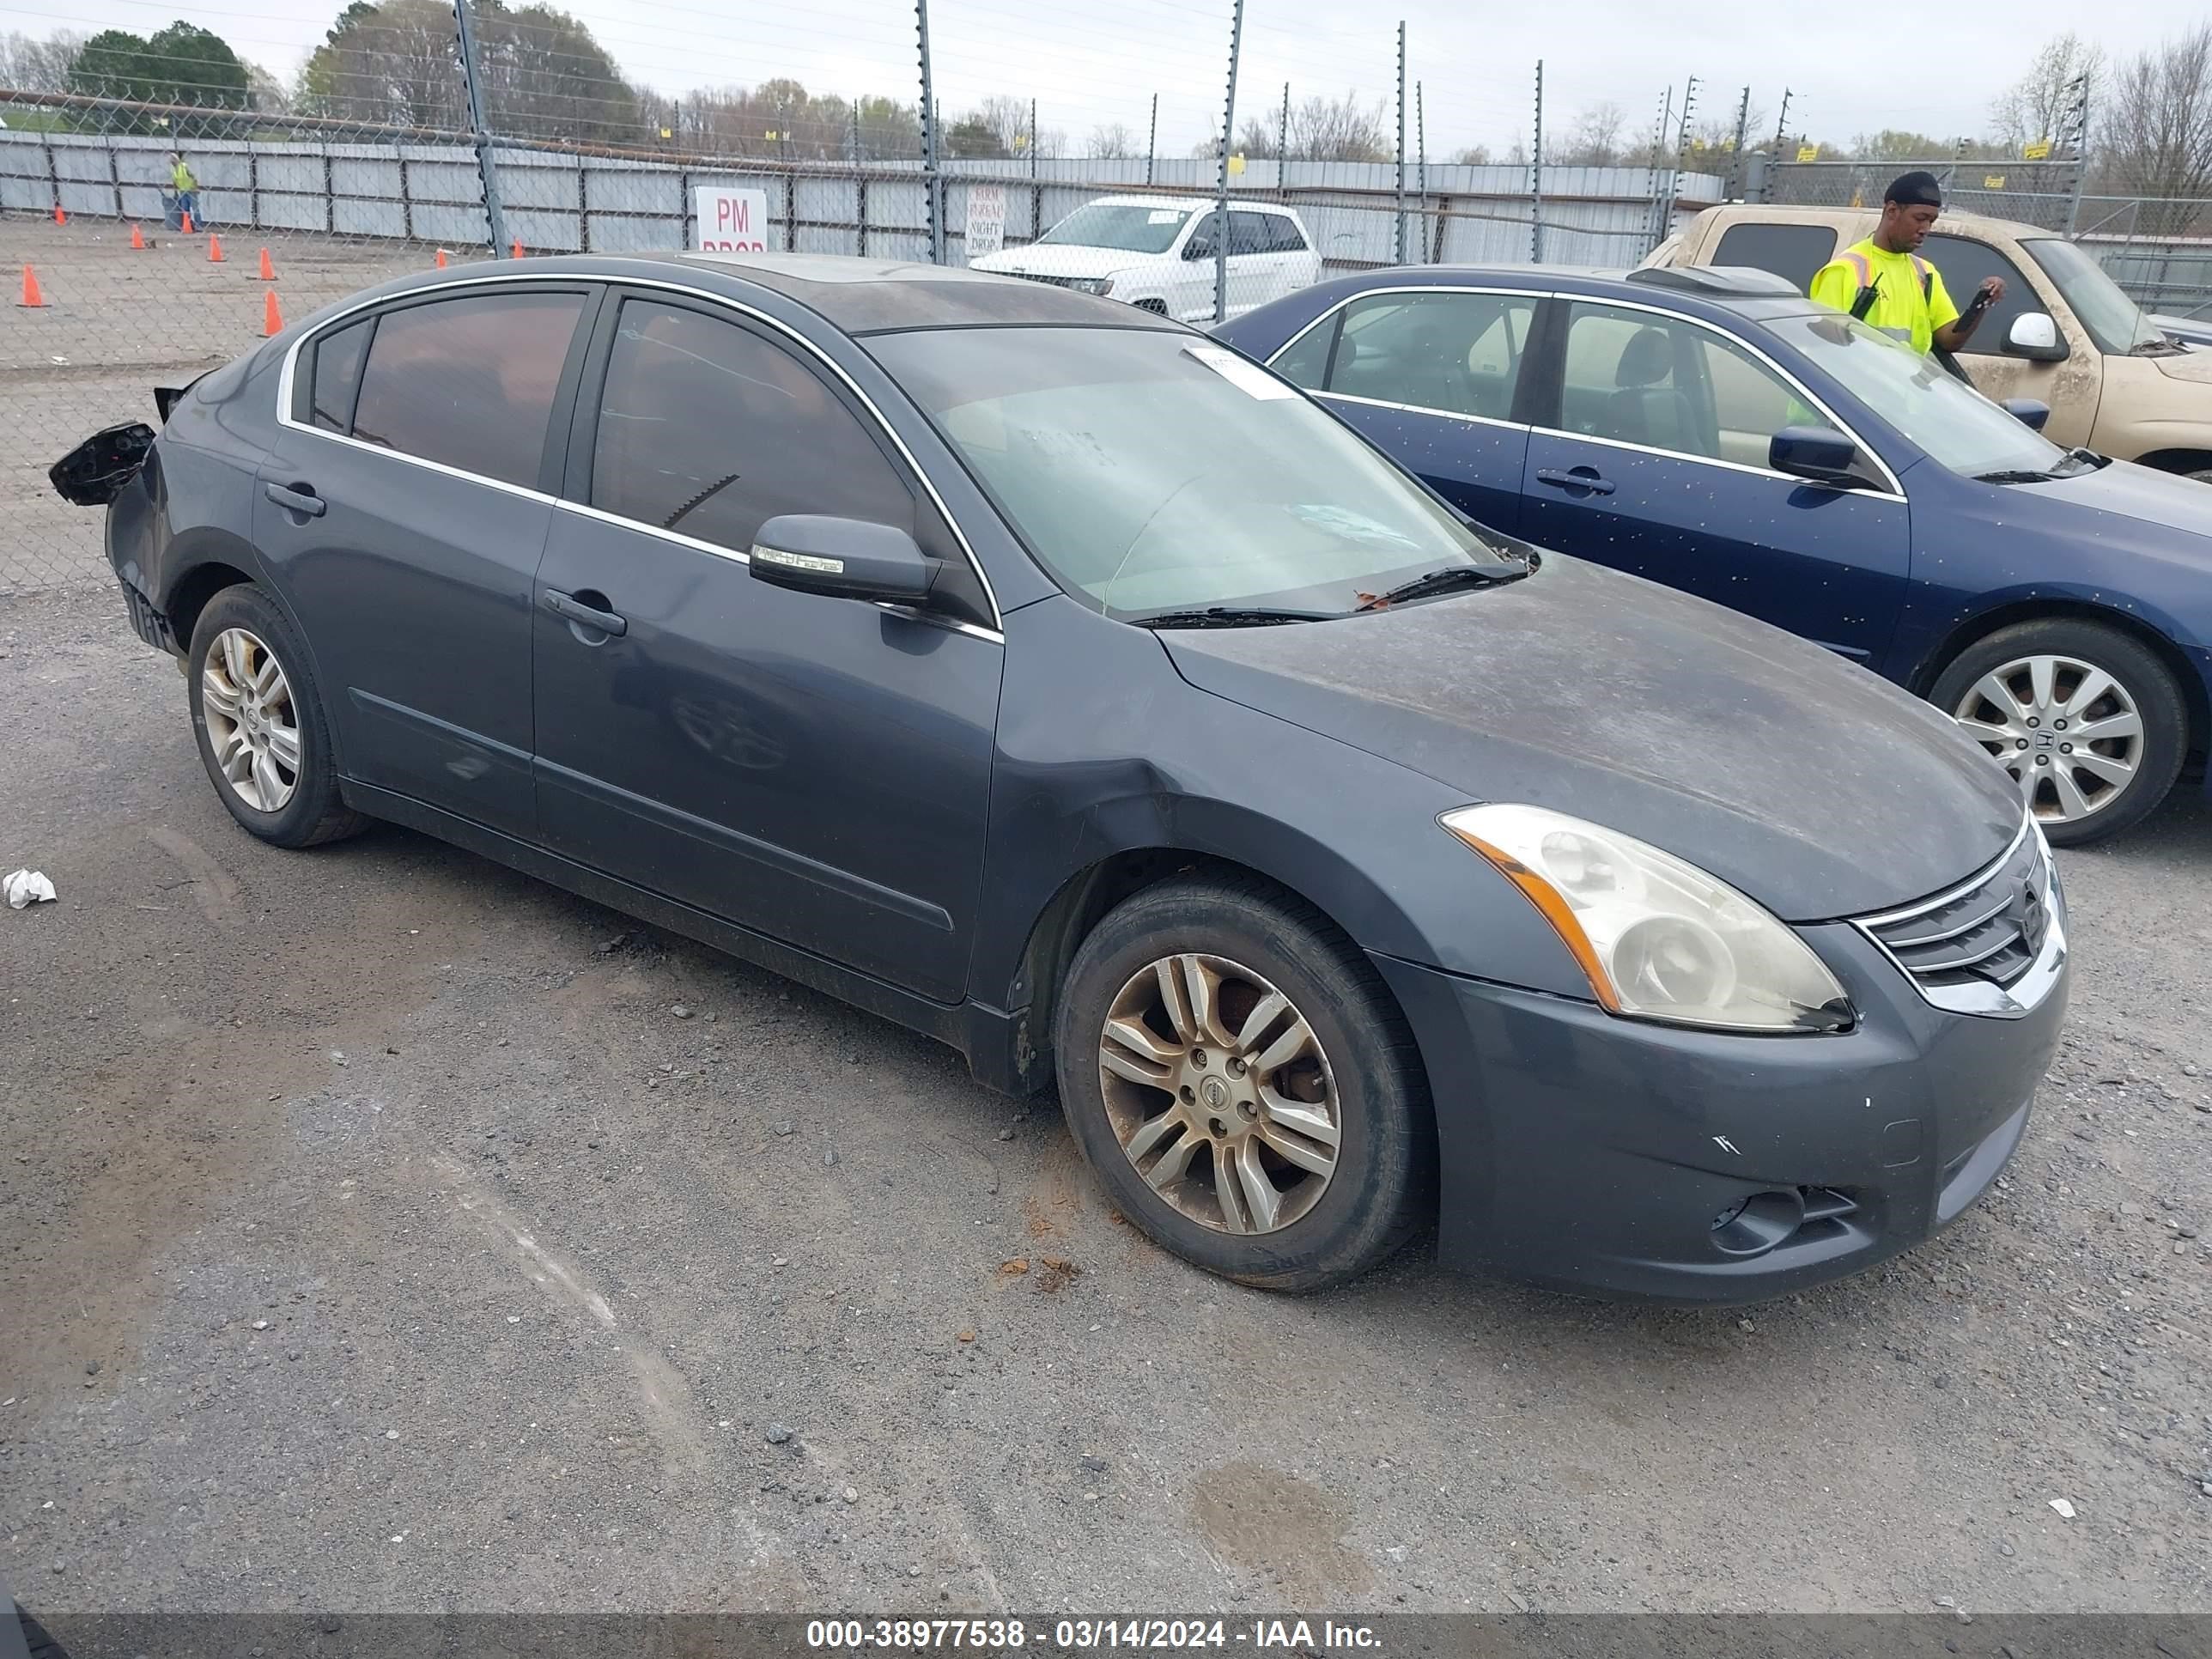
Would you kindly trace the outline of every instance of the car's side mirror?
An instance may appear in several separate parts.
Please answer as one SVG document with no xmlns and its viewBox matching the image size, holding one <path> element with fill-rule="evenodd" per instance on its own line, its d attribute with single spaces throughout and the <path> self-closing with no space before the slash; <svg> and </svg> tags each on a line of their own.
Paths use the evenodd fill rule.
<svg viewBox="0 0 2212 1659">
<path fill-rule="evenodd" d="M 2039 432 L 2045 428 L 2051 413 L 2050 404 L 2042 401 L 2027 398 L 2008 398 L 2002 400 L 2001 406 L 2031 429 Z"/>
<path fill-rule="evenodd" d="M 2066 345 L 2061 341 L 2054 319 L 2046 313 L 2027 312 L 2013 318 L 2003 343 L 2006 354 L 2037 361 L 2063 361 L 2070 355 Z"/>
<path fill-rule="evenodd" d="M 1858 452 L 1852 440 L 1832 428 L 1812 425 L 1792 425 L 1775 434 L 1770 441 L 1769 465 L 1777 471 L 1823 483 L 1848 485 L 1862 482 L 1855 466 Z"/>
<path fill-rule="evenodd" d="M 942 562 L 923 552 L 908 532 L 893 526 L 825 515 L 794 514 L 770 518 L 759 527 L 749 556 L 752 577 L 786 588 L 860 600 L 916 605 L 927 600 L 942 570 Z"/>
</svg>

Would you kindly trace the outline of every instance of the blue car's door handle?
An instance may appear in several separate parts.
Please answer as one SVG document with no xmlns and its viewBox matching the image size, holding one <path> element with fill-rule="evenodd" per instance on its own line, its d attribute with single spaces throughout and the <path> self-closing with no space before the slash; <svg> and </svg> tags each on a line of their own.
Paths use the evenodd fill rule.
<svg viewBox="0 0 2212 1659">
<path fill-rule="evenodd" d="M 1592 469 L 1578 467 L 1569 471 L 1546 468 L 1537 470 L 1534 475 L 1539 482 L 1559 488 L 1583 489 L 1596 495 L 1610 495 L 1616 487 Z"/>
<path fill-rule="evenodd" d="M 599 605 L 589 605 L 578 596 L 550 589 L 544 592 L 544 603 L 549 610 L 575 624 L 608 635 L 621 636 L 627 632 L 626 618 L 604 607 L 604 601 Z"/>
</svg>

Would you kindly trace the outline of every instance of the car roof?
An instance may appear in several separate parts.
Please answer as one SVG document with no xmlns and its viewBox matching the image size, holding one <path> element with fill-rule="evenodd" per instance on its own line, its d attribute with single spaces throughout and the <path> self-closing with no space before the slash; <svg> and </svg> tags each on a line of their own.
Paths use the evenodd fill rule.
<svg viewBox="0 0 2212 1659">
<path fill-rule="evenodd" d="M 1871 224 L 1880 217 L 1881 203 L 1858 208 L 1734 203 L 1717 204 L 1699 214 L 1722 214 L 1733 222 L 1833 224 L 1840 221 Z M 1937 231 L 1966 232 L 2023 240 L 2063 239 L 2062 234 L 2028 223 L 1948 208 L 1942 209 L 1934 229 Z"/>
<path fill-rule="evenodd" d="M 1170 209 L 1189 211 L 1209 210 L 1217 206 L 1215 198 L 1152 194 L 1127 194 L 1096 197 L 1082 205 L 1137 206 L 1164 210 Z M 1294 210 L 1285 204 L 1249 199 L 1232 196 L 1228 203 L 1232 210 L 1254 211 L 1277 216 L 1296 216 Z"/>
<path fill-rule="evenodd" d="M 963 326 L 1063 325 L 1181 331 L 1183 325 L 1129 306 L 1045 283 L 920 262 L 837 255 L 659 251 L 618 254 L 575 254 L 530 258 L 516 268 L 503 261 L 459 265 L 384 286 L 379 293 L 423 292 L 497 275 L 585 277 L 605 282 L 677 280 L 743 302 L 767 290 L 807 308 L 846 334 Z"/>
<path fill-rule="evenodd" d="M 1729 293 L 1699 290 L 1644 280 L 1621 270 L 1578 266 L 1516 264 L 1502 266 L 1417 266 L 1389 267 L 1326 285 L 1334 300 L 1368 289 L 1413 286 L 1529 289 L 1597 300 L 1620 301 L 1644 306 L 1659 305 L 1693 316 L 1719 313 L 1758 320 L 1802 314 L 1820 309 L 1808 297 L 1788 292 Z"/>
</svg>

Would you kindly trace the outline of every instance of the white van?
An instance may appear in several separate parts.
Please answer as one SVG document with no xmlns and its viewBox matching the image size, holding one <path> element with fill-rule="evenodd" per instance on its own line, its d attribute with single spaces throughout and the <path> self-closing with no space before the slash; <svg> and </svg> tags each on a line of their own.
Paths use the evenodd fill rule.
<svg viewBox="0 0 2212 1659">
<path fill-rule="evenodd" d="M 1110 297 L 1193 324 L 1215 320 L 1216 204 L 1206 199 L 1133 195 L 1102 198 L 1086 204 L 1047 230 L 1036 242 L 974 259 L 970 268 L 1042 281 Z M 1298 214 L 1281 204 L 1233 199 L 1229 209 L 1226 311 L 1232 317 L 1320 281 L 1322 261 Z"/>
</svg>

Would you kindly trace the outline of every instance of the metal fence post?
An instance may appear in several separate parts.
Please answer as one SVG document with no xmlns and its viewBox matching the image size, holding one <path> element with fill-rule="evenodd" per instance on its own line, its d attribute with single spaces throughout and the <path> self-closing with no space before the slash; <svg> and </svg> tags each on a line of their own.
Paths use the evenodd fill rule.
<svg viewBox="0 0 2212 1659">
<path fill-rule="evenodd" d="M 1423 82 L 1418 79 L 1414 82 L 1414 90 L 1417 217 L 1422 220 L 1419 238 L 1425 263 L 1427 259 L 1427 249 L 1431 240 L 1427 228 L 1429 208 L 1427 191 L 1425 109 Z"/>
<path fill-rule="evenodd" d="M 1153 186 L 1156 173 L 1158 95 L 1156 92 L 1151 98 L 1151 119 L 1147 147 L 1147 165 L 1146 180 L 1147 187 Z"/>
<path fill-rule="evenodd" d="M 395 143 L 395 158 L 398 168 L 399 201 L 401 208 L 403 238 L 412 240 L 415 234 L 412 216 L 411 181 L 408 161 L 401 147 Z"/>
<path fill-rule="evenodd" d="M 1284 87 L 1277 156 L 1279 198 L 1287 200 L 1288 187 L 1287 164 L 1289 158 L 1289 131 L 1291 110 L 1291 82 L 1285 81 Z"/>
<path fill-rule="evenodd" d="M 470 0 L 454 0 L 454 11 L 473 143 L 477 160 L 490 245 L 495 257 L 509 248 L 491 147 L 491 137 L 486 117 L 470 12 Z"/>
<path fill-rule="evenodd" d="M 1732 145 L 1729 173 L 1724 185 L 1724 198 L 1732 199 L 1740 192 L 1738 187 L 1742 175 L 1744 154 L 1747 143 L 1751 89 L 1748 84 L 1742 88 Z"/>
<path fill-rule="evenodd" d="M 1240 55 L 1244 0 L 1234 0 L 1224 119 L 1219 143 L 1215 243 L 1215 322 L 1226 320 L 1226 263 L 1229 243 L 1229 162 L 1233 139 L 1236 88 Z"/>
<path fill-rule="evenodd" d="M 921 134 L 931 263 L 945 264 L 945 246 L 943 193 L 938 152 L 937 114 L 932 85 L 933 67 L 928 28 L 927 0 L 916 0 L 916 7 L 921 100 Z"/>
<path fill-rule="evenodd" d="M 55 148 L 51 135 L 42 136 L 41 143 L 50 189 L 51 206 L 58 210 L 61 205 L 59 185 Z"/>
<path fill-rule="evenodd" d="M 1538 59 L 1535 70 L 1534 110 L 1530 173 L 1531 246 L 1532 263 L 1541 264 L 1543 261 L 1542 203 L 1540 180 L 1543 151 L 1543 60 Z"/>
<path fill-rule="evenodd" d="M 2070 237 L 2075 234 L 2087 168 L 2087 144 L 2089 76 L 2086 71 L 2075 82 L 2076 97 L 2069 114 L 2075 142 L 2075 164 L 2065 232 Z"/>
<path fill-rule="evenodd" d="M 1406 264 L 1407 131 L 1406 24 L 1402 18 L 1398 25 L 1397 45 L 1397 117 L 1394 264 Z"/>
<path fill-rule="evenodd" d="M 592 252 L 590 223 L 591 213 L 586 167 L 583 158 L 580 155 L 577 159 L 577 193 L 580 252 Z"/>
</svg>

